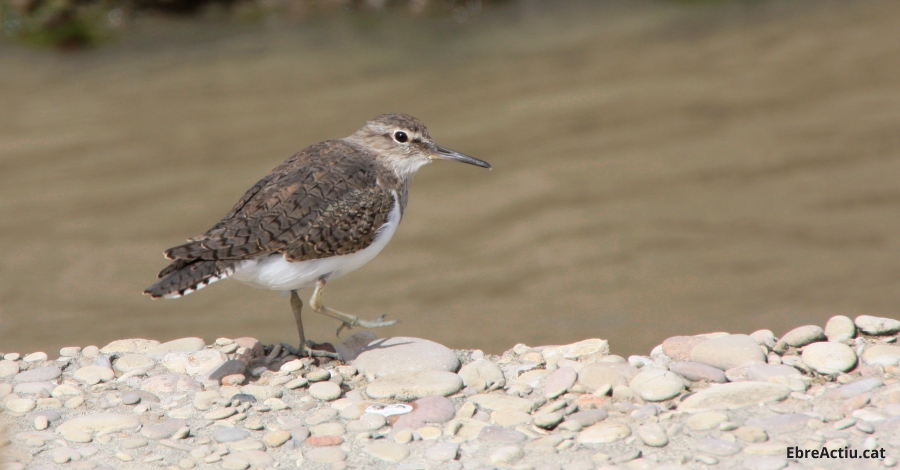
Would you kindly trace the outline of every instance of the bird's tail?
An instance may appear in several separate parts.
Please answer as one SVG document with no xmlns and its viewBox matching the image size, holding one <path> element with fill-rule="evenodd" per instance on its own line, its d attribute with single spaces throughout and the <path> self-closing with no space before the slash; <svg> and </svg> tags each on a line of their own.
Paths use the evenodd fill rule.
<svg viewBox="0 0 900 470">
<path fill-rule="evenodd" d="M 144 294 L 149 295 L 153 298 L 177 298 L 191 293 L 219 280 L 224 279 L 234 273 L 236 263 L 232 261 L 210 260 L 193 260 L 177 259 L 159 273 L 160 280 L 145 290 Z"/>
</svg>

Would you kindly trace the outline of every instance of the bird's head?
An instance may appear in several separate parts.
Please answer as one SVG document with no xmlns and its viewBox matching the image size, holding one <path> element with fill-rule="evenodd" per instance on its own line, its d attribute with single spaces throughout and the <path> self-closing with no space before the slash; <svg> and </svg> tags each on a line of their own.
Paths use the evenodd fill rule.
<svg viewBox="0 0 900 470">
<path fill-rule="evenodd" d="M 489 169 L 492 167 L 487 162 L 438 146 L 431 138 L 424 124 L 418 119 L 412 116 L 403 114 L 384 114 L 374 118 L 359 130 L 345 139 L 364 147 L 384 163 L 388 164 L 401 179 L 411 178 L 421 166 L 436 160 L 454 160 Z"/>
</svg>

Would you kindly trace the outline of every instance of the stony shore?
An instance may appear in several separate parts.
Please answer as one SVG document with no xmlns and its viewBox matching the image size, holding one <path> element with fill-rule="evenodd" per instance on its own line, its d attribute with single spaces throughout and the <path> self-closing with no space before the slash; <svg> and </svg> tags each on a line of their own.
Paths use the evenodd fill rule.
<svg viewBox="0 0 900 470">
<path fill-rule="evenodd" d="M 778 338 L 766 329 L 748 335 L 719 333 L 669 338 L 646 356 L 611 356 L 606 340 L 590 339 L 569 345 L 532 347 L 521 344 L 497 357 L 475 350 L 453 350 L 424 339 L 398 337 L 383 339 L 363 330 L 335 347 L 345 360 L 298 358 L 279 345 L 265 346 L 252 338 L 218 339 L 211 345 L 196 337 L 166 342 L 130 338 L 105 345 L 63 348 L 53 360 L 44 351 L 23 355 L 3 351 L 0 369 L 1 469 L 272 468 L 526 469 L 673 468 L 878 468 L 895 466 L 900 455 L 900 346 L 895 346 L 900 321 L 885 318 L 837 316 L 822 326 L 801 326 Z M 857 451 L 885 449 L 883 458 L 790 458 L 787 451 L 823 449 Z"/>
</svg>

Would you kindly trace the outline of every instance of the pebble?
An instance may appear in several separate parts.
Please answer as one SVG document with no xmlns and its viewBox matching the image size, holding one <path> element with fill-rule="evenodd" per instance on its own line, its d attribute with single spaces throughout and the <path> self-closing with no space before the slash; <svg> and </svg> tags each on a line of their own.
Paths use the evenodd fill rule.
<svg viewBox="0 0 900 470">
<path fill-rule="evenodd" d="M 741 446 L 733 442 L 721 439 L 709 438 L 705 438 L 697 441 L 694 447 L 696 450 L 704 453 L 719 457 L 726 457 L 736 454 L 741 451 Z"/>
<path fill-rule="evenodd" d="M 318 382 L 309 386 L 309 395 L 316 399 L 326 401 L 332 401 L 340 398 L 342 392 L 340 386 L 332 382 L 326 382 Z"/>
<path fill-rule="evenodd" d="M 856 318 L 854 322 L 856 327 L 861 331 L 867 334 L 877 336 L 893 334 L 899 332 L 900 332 L 900 320 L 870 316 L 866 315 L 861 315 Z"/>
<path fill-rule="evenodd" d="M 69 420 L 57 426 L 57 432 L 61 434 L 66 440 L 74 442 L 90 442 L 92 433 L 107 434 L 122 431 L 132 431 L 136 432 L 140 422 L 137 417 L 115 413 L 97 413 L 77 417 Z"/>
<path fill-rule="evenodd" d="M 141 370 L 150 370 L 156 365 L 156 361 L 148 356 L 141 354 L 126 354 L 116 360 L 113 364 L 114 370 L 124 373 L 122 374 Z"/>
<path fill-rule="evenodd" d="M 404 445 L 388 441 L 380 441 L 378 442 L 374 442 L 364 447 L 364 452 L 378 459 L 389 462 L 398 462 L 409 456 L 409 449 Z"/>
<path fill-rule="evenodd" d="M 453 442 L 440 442 L 428 448 L 425 452 L 425 457 L 430 460 L 441 462 L 445 462 L 455 460 L 459 453 L 459 445 Z"/>
<path fill-rule="evenodd" d="M 764 442 L 768 440 L 768 436 L 763 428 L 755 426 L 741 426 L 734 430 L 734 434 L 736 437 L 745 441 L 753 443 Z"/>
<path fill-rule="evenodd" d="M 328 380 L 332 377 L 330 371 L 323 369 L 316 369 L 306 374 L 305 378 L 310 382 L 319 382 Z"/>
<path fill-rule="evenodd" d="M 558 356 L 562 358 L 574 360 L 591 356 L 603 356 L 609 354 L 609 346 L 607 340 L 593 338 L 562 346 L 552 346 L 544 348 L 541 352 L 545 360 L 549 362 L 551 358 Z"/>
<path fill-rule="evenodd" d="M 361 350 L 352 363 L 361 374 L 375 378 L 404 371 L 437 371 L 454 372 L 458 371 L 460 366 L 459 359 L 453 351 L 442 345 L 425 339 L 405 337 L 394 337 L 383 339 L 377 339 L 371 342 Z"/>
<path fill-rule="evenodd" d="M 340 436 L 345 433 L 345 429 L 342 424 L 338 423 L 323 423 L 309 428 L 310 432 L 313 436 Z"/>
<path fill-rule="evenodd" d="M 250 437 L 250 433 L 244 429 L 227 427 L 223 427 L 214 431 L 212 436 L 215 441 L 220 443 L 231 442 L 237 442 Z"/>
<path fill-rule="evenodd" d="M 143 339 L 124 339 L 114 341 L 99 349 L 99 352 L 105 354 L 124 354 L 135 353 L 142 354 L 148 350 L 160 344 L 159 341 Z"/>
<path fill-rule="evenodd" d="M 266 434 L 263 438 L 263 442 L 270 448 L 274 448 L 279 447 L 289 440 L 291 438 L 291 434 L 286 431 L 277 431 Z"/>
<path fill-rule="evenodd" d="M 857 363 L 857 357 L 853 349 L 842 343 L 830 342 L 819 342 L 810 344 L 804 347 L 801 356 L 804 363 L 816 371 L 823 374 L 833 374 L 839 372 L 846 372 L 852 369 Z"/>
<path fill-rule="evenodd" d="M 699 344 L 708 340 L 707 338 L 692 336 L 674 336 L 663 341 L 662 346 L 663 353 L 675 361 L 688 361 L 692 350 Z"/>
<path fill-rule="evenodd" d="M 366 393 L 371 397 L 377 399 L 395 399 L 403 401 L 408 401 L 427 396 L 434 395 L 448 396 L 454 394 L 463 388 L 463 382 L 459 375 L 454 373 L 436 370 L 420 370 L 418 371 L 402 371 L 382 376 L 367 386 Z"/>
<path fill-rule="evenodd" d="M 111 380 L 115 377 L 114 371 L 112 369 L 98 365 L 90 365 L 79 369 L 74 372 L 73 378 L 81 382 L 91 385 L 101 382 L 105 382 Z"/>
<path fill-rule="evenodd" d="M 793 329 L 782 336 L 781 341 L 793 347 L 802 347 L 814 342 L 827 340 L 822 328 L 816 325 L 805 325 Z"/>
<path fill-rule="evenodd" d="M 653 368 L 647 368 L 635 376 L 630 382 L 629 387 L 638 393 L 642 399 L 649 401 L 662 401 L 667 400 L 676 396 L 684 389 L 684 382 L 678 375 L 672 372 Z"/>
<path fill-rule="evenodd" d="M 0 360 L 0 378 L 8 377 L 13 376 L 19 373 L 20 369 L 19 365 L 16 361 L 6 360 Z"/>
<path fill-rule="evenodd" d="M 36 401 L 28 398 L 16 398 L 14 399 L 9 399 L 5 402 L 4 406 L 8 412 L 15 413 L 20 415 L 32 411 L 36 406 Z"/>
<path fill-rule="evenodd" d="M 247 395 L 255 399 L 255 401 L 264 401 L 271 398 L 280 398 L 284 395 L 281 389 L 277 387 L 268 386 L 251 384 L 252 385 L 245 385 L 240 388 L 241 395 Z"/>
<path fill-rule="evenodd" d="M 513 445 L 506 446 L 502 446 L 491 452 L 488 458 L 491 463 L 502 465 L 509 465 L 519 460 L 524 456 L 524 452 L 520 447 Z"/>
<path fill-rule="evenodd" d="M 885 366 L 897 366 L 900 361 L 900 346 L 896 346 L 883 344 L 879 344 L 868 348 L 863 352 L 862 357 L 867 364 Z"/>
<path fill-rule="evenodd" d="M 347 429 L 351 432 L 360 432 L 375 431 L 383 427 L 387 422 L 386 418 L 380 414 L 375 414 L 367 413 L 360 417 L 360 419 L 355 421 L 351 421 L 347 423 Z"/>
<path fill-rule="evenodd" d="M 293 390 L 299 388 L 307 386 L 310 382 L 305 378 L 299 377 L 290 381 L 285 384 L 285 388 Z"/>
<path fill-rule="evenodd" d="M 174 340 L 165 343 L 159 344 L 143 351 L 143 353 L 155 360 L 159 361 L 164 359 L 167 354 L 174 353 L 189 353 L 199 351 L 205 349 L 206 345 L 203 339 L 194 337 L 188 337 Z M 137 350 L 129 352 L 139 352 Z"/>
<path fill-rule="evenodd" d="M 602 444 L 614 442 L 625 438 L 631 435 L 631 428 L 625 424 L 610 422 L 601 422 L 585 429 L 580 432 L 577 437 L 577 441 L 582 444 Z"/>
<path fill-rule="evenodd" d="M 694 347 L 691 352 L 690 361 L 708 365 L 724 371 L 741 365 L 750 361 L 756 361 L 765 362 L 766 357 L 758 343 L 751 336 L 736 334 L 710 339 Z"/>
<path fill-rule="evenodd" d="M 728 420 L 728 416 L 721 413 L 711 411 L 709 412 L 703 412 L 692 415 L 686 421 L 687 426 L 692 429 L 700 431 L 703 430 L 709 430 L 717 427 L 722 423 Z"/>
<path fill-rule="evenodd" d="M 419 399 L 412 403 L 413 411 L 399 416 L 393 423 L 394 429 L 417 429 L 424 426 L 427 423 L 443 423 L 452 419 L 456 412 L 455 404 L 450 400 L 442 396 L 430 396 Z"/>
<path fill-rule="evenodd" d="M 824 331 L 824 333 L 828 340 L 832 342 L 842 342 L 854 338 L 856 335 L 856 326 L 853 321 L 853 320 L 846 316 L 838 315 L 830 318 L 826 324 Z"/>
<path fill-rule="evenodd" d="M 18 373 L 12 380 L 17 383 L 38 382 L 47 382 L 57 379 L 62 374 L 62 370 L 56 366 L 45 366 Z"/>
<path fill-rule="evenodd" d="M 48 360 L 48 355 L 44 352 L 37 352 L 26 355 L 22 358 L 23 362 L 28 363 L 43 362 Z"/>
<path fill-rule="evenodd" d="M 535 426 L 546 429 L 551 429 L 555 427 L 562 422 L 564 417 L 561 412 L 552 412 L 546 413 L 538 414 L 533 417 L 533 422 Z"/>
<path fill-rule="evenodd" d="M 577 378 L 577 374 L 575 369 L 571 367 L 561 367 L 549 375 L 547 378 L 544 387 L 544 394 L 546 398 L 551 399 L 558 397 L 567 392 L 575 383 Z"/>
<path fill-rule="evenodd" d="M 711 366 L 695 362 L 686 361 L 669 363 L 669 370 L 693 382 L 704 381 L 715 383 L 725 383 L 727 380 L 725 373 L 721 370 Z"/>
<path fill-rule="evenodd" d="M 725 410 L 734 409 L 771 402 L 780 401 L 788 397 L 792 390 L 784 385 L 762 382 L 738 382 L 736 383 L 717 384 L 689 396 L 678 405 L 679 410 L 687 412 L 695 412 L 713 410 Z"/>
<path fill-rule="evenodd" d="M 336 446 L 330 447 L 317 447 L 311 449 L 305 453 L 306 458 L 312 461 L 322 463 L 332 463 L 341 462 L 346 459 L 346 454 L 344 450 Z"/>
<path fill-rule="evenodd" d="M 498 365 L 490 361 L 483 360 L 476 360 L 464 366 L 460 369 L 458 374 L 463 381 L 464 386 L 483 385 L 483 387 L 476 391 L 492 390 L 504 387 L 506 382 L 503 372 Z"/>
<path fill-rule="evenodd" d="M 311 446 L 321 447 L 324 446 L 333 446 L 342 444 L 345 440 L 339 436 L 312 436 L 305 439 L 304 443 Z"/>
<path fill-rule="evenodd" d="M 770 349 L 774 347 L 777 341 L 774 333 L 770 330 L 765 329 L 763 330 L 758 330 L 748 335 L 755 340 L 758 344 L 763 345 Z"/>
<path fill-rule="evenodd" d="M 649 446 L 656 447 L 663 447 L 668 444 L 669 440 L 664 429 L 657 423 L 650 423 L 639 426 L 638 435 L 643 443 Z"/>
<path fill-rule="evenodd" d="M 794 376 L 798 377 L 802 375 L 799 370 L 791 366 L 771 364 L 766 364 L 762 365 L 755 365 L 747 368 L 747 379 L 754 381 L 769 381 L 769 378 L 783 376 Z"/>
<path fill-rule="evenodd" d="M 521 442 L 527 439 L 527 436 L 523 433 L 518 431 L 497 426 L 486 426 L 480 429 L 478 436 L 479 439 L 489 442 L 508 443 L 516 443 Z"/>
<path fill-rule="evenodd" d="M 617 386 L 628 385 L 631 379 L 639 373 L 638 369 L 630 365 L 621 363 L 594 362 L 587 365 L 580 369 L 577 374 L 577 381 L 589 391 L 594 391 L 606 387 L 613 388 Z"/>
<path fill-rule="evenodd" d="M 884 383 L 882 379 L 878 377 L 871 377 L 855 382 L 827 392 L 824 396 L 834 399 L 845 399 L 869 392 L 883 385 Z"/>
</svg>

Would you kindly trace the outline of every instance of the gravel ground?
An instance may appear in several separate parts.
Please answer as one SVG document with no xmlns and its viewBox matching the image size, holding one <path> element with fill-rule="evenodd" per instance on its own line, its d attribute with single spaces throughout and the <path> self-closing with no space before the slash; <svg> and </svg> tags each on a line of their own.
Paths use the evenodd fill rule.
<svg viewBox="0 0 900 470">
<path fill-rule="evenodd" d="M 876 468 L 896 466 L 900 451 L 900 346 L 895 346 L 900 321 L 886 318 L 837 316 L 823 327 L 807 324 L 777 337 L 768 329 L 745 334 L 716 333 L 668 338 L 646 356 L 612 356 L 604 339 L 589 339 L 568 345 L 532 347 L 520 344 L 498 357 L 475 350 L 452 350 L 423 338 L 378 338 L 369 331 L 358 332 L 333 348 L 345 361 L 296 357 L 283 345 L 264 345 L 252 338 L 220 338 L 208 345 L 201 338 L 185 338 L 165 343 L 143 339 L 123 339 L 104 346 L 66 347 L 52 360 L 45 352 L 0 354 L 0 384 L 2 469 L 259 468 L 537 469 L 668 468 Z M 828 458 L 814 458 L 828 448 Z"/>
</svg>

